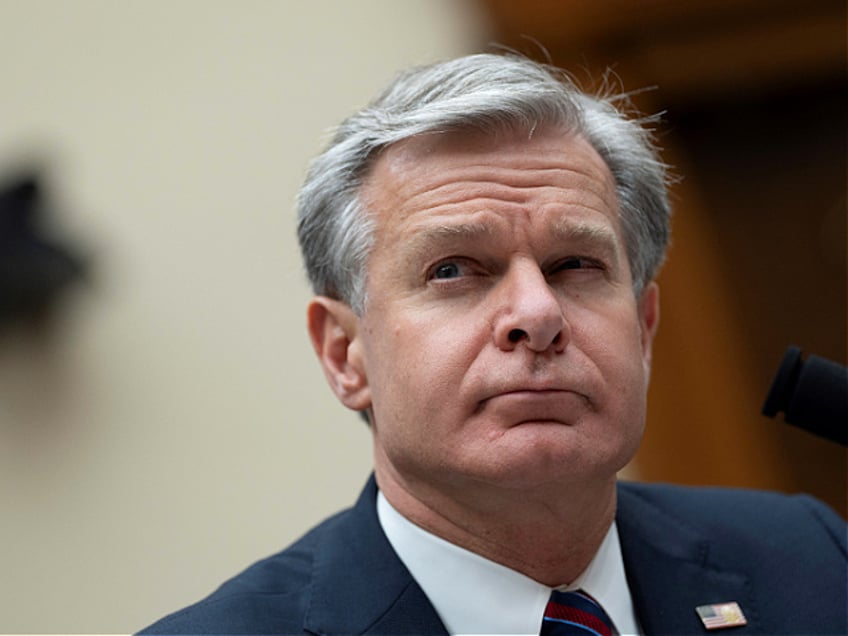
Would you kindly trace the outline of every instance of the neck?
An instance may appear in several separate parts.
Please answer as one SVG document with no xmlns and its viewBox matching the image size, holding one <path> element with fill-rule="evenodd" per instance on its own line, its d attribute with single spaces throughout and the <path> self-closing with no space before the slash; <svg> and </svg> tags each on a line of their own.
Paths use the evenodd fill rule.
<svg viewBox="0 0 848 636">
<path fill-rule="evenodd" d="M 512 569 L 550 587 L 571 583 L 590 563 L 609 529 L 615 514 L 615 478 L 592 484 L 553 484 L 535 487 L 531 490 L 498 488 L 470 481 L 447 491 L 430 483 L 403 478 L 378 463 L 376 473 L 378 484 L 385 497 L 399 513 L 420 527 L 452 543 Z"/>
</svg>

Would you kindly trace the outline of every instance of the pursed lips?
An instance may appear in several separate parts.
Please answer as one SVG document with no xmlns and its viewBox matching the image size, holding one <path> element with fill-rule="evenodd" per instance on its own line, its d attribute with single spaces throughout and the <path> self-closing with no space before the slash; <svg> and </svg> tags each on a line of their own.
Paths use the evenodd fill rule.
<svg viewBox="0 0 848 636">
<path fill-rule="evenodd" d="M 591 401 L 588 396 L 580 392 L 569 388 L 545 386 L 516 386 L 499 390 L 478 401 L 476 412 L 481 412 L 485 410 L 499 411 L 506 415 L 526 417 L 530 419 L 557 419 L 568 414 L 576 408 L 580 409 L 591 408 Z"/>
</svg>

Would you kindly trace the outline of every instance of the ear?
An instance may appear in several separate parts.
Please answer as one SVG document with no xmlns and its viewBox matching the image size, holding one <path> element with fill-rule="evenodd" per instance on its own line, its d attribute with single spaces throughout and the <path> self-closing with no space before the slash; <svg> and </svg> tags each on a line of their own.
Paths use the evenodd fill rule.
<svg viewBox="0 0 848 636">
<path fill-rule="evenodd" d="M 310 303 L 307 310 L 308 331 L 314 348 L 329 384 L 331 388 L 341 402 L 350 409 L 360 411 L 370 407 L 371 401 L 360 334 L 360 320 L 347 303 L 321 296 L 314 298 Z"/>
<path fill-rule="evenodd" d="M 656 282 L 652 282 L 647 285 L 638 301 L 639 305 L 638 309 L 639 313 L 643 362 L 647 377 L 650 375 L 653 343 L 658 328 L 660 315 L 659 294 L 659 287 Z"/>
</svg>

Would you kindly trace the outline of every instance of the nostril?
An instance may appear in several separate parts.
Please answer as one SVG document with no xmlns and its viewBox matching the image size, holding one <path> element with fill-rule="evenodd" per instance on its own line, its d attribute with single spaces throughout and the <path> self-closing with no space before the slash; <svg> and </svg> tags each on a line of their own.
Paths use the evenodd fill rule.
<svg viewBox="0 0 848 636">
<path fill-rule="evenodd" d="M 520 329 L 513 329 L 509 331 L 508 336 L 509 341 L 514 344 L 518 342 L 527 336 L 526 332 Z"/>
</svg>

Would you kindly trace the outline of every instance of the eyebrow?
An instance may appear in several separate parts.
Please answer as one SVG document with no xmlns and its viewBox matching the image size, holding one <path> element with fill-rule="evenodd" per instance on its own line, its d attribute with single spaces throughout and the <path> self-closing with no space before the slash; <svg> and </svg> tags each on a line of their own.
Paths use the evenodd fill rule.
<svg viewBox="0 0 848 636">
<path fill-rule="evenodd" d="M 446 242 L 477 240 L 493 235 L 492 227 L 482 223 L 460 223 L 462 224 L 440 225 L 426 228 L 413 234 L 407 242 L 411 253 L 425 255 L 430 253 L 438 246 L 442 245 Z"/>
<path fill-rule="evenodd" d="M 602 253 L 614 268 L 619 265 L 619 253 L 616 235 L 612 229 L 603 225 L 589 223 L 563 218 L 553 226 L 551 233 L 555 241 L 575 245 L 587 250 Z M 437 248 L 454 241 L 460 242 L 481 240 L 494 234 L 493 228 L 484 223 L 460 223 L 427 227 L 413 234 L 408 240 L 409 255 L 428 256 Z"/>
<path fill-rule="evenodd" d="M 617 237 L 613 230 L 607 226 L 574 221 L 570 219 L 561 219 L 559 223 L 554 225 L 553 232 L 555 240 L 567 243 L 574 243 L 605 254 L 610 260 L 612 265 L 617 267 L 619 263 L 619 251 L 617 247 Z"/>
</svg>

